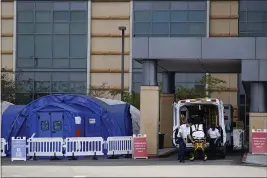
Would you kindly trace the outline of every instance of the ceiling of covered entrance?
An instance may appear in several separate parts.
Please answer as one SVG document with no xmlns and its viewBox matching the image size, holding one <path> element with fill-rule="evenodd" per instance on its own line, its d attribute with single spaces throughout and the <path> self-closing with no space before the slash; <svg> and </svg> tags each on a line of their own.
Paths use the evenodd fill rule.
<svg viewBox="0 0 267 178">
<path fill-rule="evenodd" d="M 241 73 L 241 60 L 223 60 L 213 59 L 215 60 L 209 59 L 199 59 L 201 60 L 193 59 L 178 59 L 176 60 L 172 59 L 166 60 L 168 59 L 161 60 L 153 59 L 158 61 L 158 72 L 163 72 L 167 71 L 171 72 L 192 73 Z"/>
</svg>

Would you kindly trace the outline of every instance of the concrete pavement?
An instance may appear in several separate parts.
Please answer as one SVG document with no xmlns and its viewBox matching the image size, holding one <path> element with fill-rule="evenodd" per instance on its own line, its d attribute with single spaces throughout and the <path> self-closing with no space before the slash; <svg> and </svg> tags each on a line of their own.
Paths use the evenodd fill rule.
<svg viewBox="0 0 267 178">
<path fill-rule="evenodd" d="M 142 166 L 81 166 L 2 166 L 2 177 L 125 177 L 123 176 L 130 177 L 266 177 L 267 173 L 266 171 L 266 167 L 252 167 L 233 165 L 208 165 L 181 165 L 178 163 L 175 165 L 164 165 Z"/>
</svg>

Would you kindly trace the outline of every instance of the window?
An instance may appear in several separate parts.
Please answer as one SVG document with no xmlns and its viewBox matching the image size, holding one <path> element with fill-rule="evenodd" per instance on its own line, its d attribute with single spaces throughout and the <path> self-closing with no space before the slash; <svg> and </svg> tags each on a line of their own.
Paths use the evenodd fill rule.
<svg viewBox="0 0 267 178">
<path fill-rule="evenodd" d="M 32 11 L 21 11 L 17 12 L 17 21 L 20 22 L 33 22 L 34 20 L 34 12 Z"/>
<path fill-rule="evenodd" d="M 70 10 L 77 10 L 86 11 L 87 9 L 87 3 L 82 1 L 78 2 L 71 2 L 70 5 Z"/>
<path fill-rule="evenodd" d="M 18 34 L 33 34 L 34 32 L 34 24 L 32 23 L 22 22 L 18 22 L 18 26 L 17 31 Z"/>
<path fill-rule="evenodd" d="M 39 11 L 35 12 L 35 21 L 38 22 L 51 22 L 52 18 L 51 20 L 51 12 L 49 11 L 42 11 L 38 12 Z"/>
<path fill-rule="evenodd" d="M 49 130 L 49 121 L 45 120 L 47 121 L 41 121 L 41 129 L 42 131 L 46 131 Z"/>
<path fill-rule="evenodd" d="M 54 23 L 53 28 L 53 32 L 56 34 L 68 34 L 69 32 L 69 23 Z"/>
<path fill-rule="evenodd" d="M 34 36 L 30 35 L 18 35 L 17 42 L 17 52 L 18 56 L 16 57 L 21 58 L 32 58 L 34 55 Z"/>
<path fill-rule="evenodd" d="M 56 82 L 52 82 L 52 92 L 56 93 L 69 92 L 69 82 L 67 81 L 54 81 Z"/>
<path fill-rule="evenodd" d="M 134 19 L 134 36 L 147 36 L 145 37 L 154 36 L 160 36 L 164 37 L 175 36 L 197 36 L 204 37 L 206 33 L 206 1 L 186 1 L 172 2 L 168 1 L 166 2 L 149 2 L 152 4 L 152 8 L 145 9 L 141 10 L 142 8 L 137 5 L 141 2 L 134 2 L 135 6 Z"/>
<path fill-rule="evenodd" d="M 38 58 L 48 58 L 52 57 L 52 36 L 50 35 L 36 35 L 35 38 L 35 56 Z"/>
<path fill-rule="evenodd" d="M 86 82 L 78 81 L 73 81 L 71 82 L 70 83 L 70 92 L 73 93 L 81 93 L 85 91 L 86 91 Z"/>
<path fill-rule="evenodd" d="M 32 10 L 33 12 L 34 8 L 34 2 L 32 1 L 26 1 L 28 2 L 24 1 L 18 1 L 17 6 L 18 11 Z"/>
<path fill-rule="evenodd" d="M 73 58 L 86 58 L 87 54 L 87 48 L 83 48 L 83 46 L 86 46 L 87 40 L 86 35 L 71 35 L 70 38 L 70 57 Z"/>
<path fill-rule="evenodd" d="M 153 36 L 168 36 L 169 32 L 169 23 L 153 23 Z"/>
<path fill-rule="evenodd" d="M 62 122 L 60 121 L 54 121 L 53 124 L 53 131 L 61 131 L 62 129 Z"/>
<path fill-rule="evenodd" d="M 57 22 L 65 22 L 63 21 L 68 22 L 69 22 L 70 18 L 70 13 L 67 11 L 54 11 L 53 18 L 54 21 Z"/>
<path fill-rule="evenodd" d="M 83 23 L 71 23 L 70 26 L 70 33 L 73 34 L 86 34 L 87 32 L 87 24 Z"/>
<path fill-rule="evenodd" d="M 56 58 L 68 58 L 69 56 L 69 35 L 54 35 L 53 40 L 53 57 Z"/>
<path fill-rule="evenodd" d="M 70 20 L 74 22 L 86 21 L 87 19 L 87 13 L 83 11 L 74 11 L 70 12 Z"/>
<path fill-rule="evenodd" d="M 52 26 L 51 23 L 35 23 L 35 33 L 38 34 L 51 34 L 52 30 Z"/>
<path fill-rule="evenodd" d="M 137 22 L 150 22 L 152 20 L 150 11 L 135 11 L 134 14 L 134 21 Z"/>
<path fill-rule="evenodd" d="M 267 5 L 266 1 L 250 1 L 240 0 L 239 3 L 240 8 L 239 9 L 239 36 L 248 37 L 266 37 L 267 35 L 266 31 L 267 15 Z"/>
<path fill-rule="evenodd" d="M 154 11 L 153 14 L 153 22 L 168 22 L 170 19 L 170 12 L 168 11 Z"/>
<path fill-rule="evenodd" d="M 44 1 L 40 2 L 36 1 L 35 4 L 35 10 L 37 11 L 42 10 L 40 11 L 45 10 L 50 11 L 53 7 L 53 6 L 52 2 L 48 2 Z"/>
</svg>

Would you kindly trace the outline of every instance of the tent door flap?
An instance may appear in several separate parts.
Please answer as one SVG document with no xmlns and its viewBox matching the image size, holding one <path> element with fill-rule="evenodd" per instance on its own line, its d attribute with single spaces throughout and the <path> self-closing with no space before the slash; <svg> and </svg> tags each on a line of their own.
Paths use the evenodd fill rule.
<svg viewBox="0 0 267 178">
<path fill-rule="evenodd" d="M 52 113 L 51 114 L 51 123 L 52 127 L 51 131 L 52 133 L 52 137 L 63 137 L 63 124 L 64 114 L 61 112 L 54 112 Z"/>
</svg>

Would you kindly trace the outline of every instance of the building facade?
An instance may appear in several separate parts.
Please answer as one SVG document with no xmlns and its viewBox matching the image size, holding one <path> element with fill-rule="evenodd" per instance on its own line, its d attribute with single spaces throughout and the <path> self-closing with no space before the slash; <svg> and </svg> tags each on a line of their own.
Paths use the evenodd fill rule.
<svg viewBox="0 0 267 178">
<path fill-rule="evenodd" d="M 145 94 L 141 92 L 141 96 L 154 98 L 145 103 L 145 99 L 141 100 L 141 110 L 153 101 L 157 103 L 152 110 L 160 106 L 160 114 L 151 115 L 153 112 L 140 116 L 145 118 L 146 124 L 155 123 L 155 129 L 151 131 L 143 130 L 157 140 L 155 135 L 158 131 L 158 121 L 160 116 L 161 131 L 171 135 L 172 122 L 170 118 L 172 113 L 171 104 L 174 100 L 172 93 L 177 86 L 181 85 L 185 87 L 200 87 L 199 80 L 208 73 L 225 81 L 226 90 L 222 92 L 213 91 L 211 96 L 222 99 L 225 103 L 234 105 L 234 119 L 248 120 L 248 112 L 267 112 L 266 90 L 267 72 L 267 38 L 267 2 L 263 1 L 236 0 L 184 1 L 137 1 L 121 0 L 117 2 L 107 2 L 95 0 L 89 1 L 23 1 L 1 0 L 1 68 L 5 68 L 8 72 L 16 72 L 15 80 L 20 88 L 18 95 L 24 103 L 31 101 L 45 95 L 55 93 L 70 93 L 85 94 L 91 89 L 97 90 L 105 88 L 110 89 L 120 89 L 121 79 L 121 33 L 118 29 L 119 26 L 125 26 L 125 75 L 124 82 L 126 91 L 133 91 L 140 93 L 142 85 L 153 86 L 161 85 L 163 93 L 159 103 L 153 93 L 157 96 L 157 89 Z M 154 146 L 149 146 L 149 151 L 155 154 Z M 165 144 L 170 145 L 172 140 L 166 139 Z M 174 82 L 170 83 L 169 78 L 174 79 Z M 158 145 L 155 143 L 149 143 L 149 145 Z"/>
</svg>

